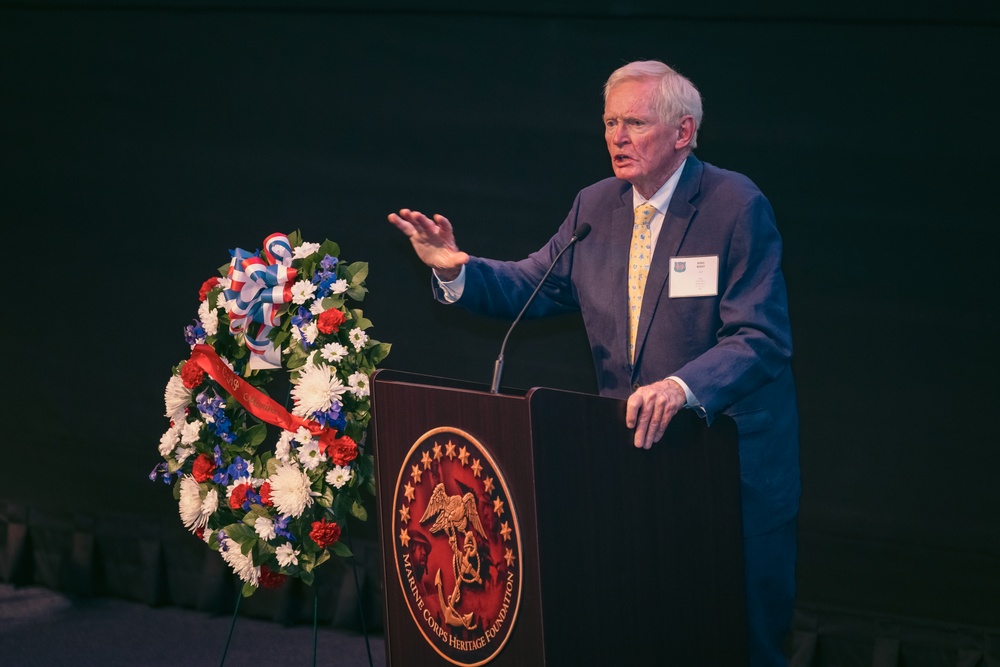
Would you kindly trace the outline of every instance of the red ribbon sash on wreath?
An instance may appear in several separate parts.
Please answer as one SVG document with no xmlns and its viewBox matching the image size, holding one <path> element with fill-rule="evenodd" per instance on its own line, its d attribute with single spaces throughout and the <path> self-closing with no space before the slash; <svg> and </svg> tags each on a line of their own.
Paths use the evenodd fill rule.
<svg viewBox="0 0 1000 667">
<path fill-rule="evenodd" d="M 190 361 L 203 370 L 230 394 L 253 415 L 266 422 L 292 432 L 296 431 L 299 427 L 304 427 L 319 438 L 324 449 L 336 440 L 336 432 L 315 422 L 291 414 L 285 408 L 234 373 L 210 346 L 198 343 L 192 350 Z"/>
</svg>

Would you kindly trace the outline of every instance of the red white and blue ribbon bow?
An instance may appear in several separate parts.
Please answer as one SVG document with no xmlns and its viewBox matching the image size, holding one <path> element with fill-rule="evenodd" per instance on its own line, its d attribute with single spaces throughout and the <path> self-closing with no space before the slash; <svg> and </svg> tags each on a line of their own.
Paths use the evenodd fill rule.
<svg viewBox="0 0 1000 667">
<path fill-rule="evenodd" d="M 250 366 L 256 368 L 281 368 L 280 352 L 267 337 L 272 328 L 279 325 L 286 306 L 292 299 L 291 288 L 298 271 L 291 267 L 293 254 L 287 235 L 276 233 L 265 238 L 262 258 L 239 248 L 233 251 L 228 276 L 231 282 L 229 289 L 225 290 L 225 296 L 229 304 L 230 332 L 235 335 L 245 333 L 246 346 L 252 351 Z"/>
</svg>

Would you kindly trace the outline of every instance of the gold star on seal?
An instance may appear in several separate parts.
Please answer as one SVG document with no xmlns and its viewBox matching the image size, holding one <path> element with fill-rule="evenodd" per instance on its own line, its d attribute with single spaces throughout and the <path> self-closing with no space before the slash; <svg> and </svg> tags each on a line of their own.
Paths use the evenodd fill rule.
<svg viewBox="0 0 1000 667">
<path fill-rule="evenodd" d="M 400 510 L 399 508 L 400 520 L 402 522 L 408 522 L 410 518 L 409 507 L 406 505 L 401 505 Z"/>
<path fill-rule="evenodd" d="M 508 567 L 512 566 L 512 564 L 515 558 L 511 549 L 506 549 L 505 552 L 504 558 L 507 563 Z"/>
<path fill-rule="evenodd" d="M 410 474 L 414 481 L 419 484 L 421 480 L 422 472 L 423 472 L 419 467 L 419 465 L 415 464 L 411 467 L 411 472 Z"/>
<path fill-rule="evenodd" d="M 399 539 L 402 546 L 407 547 L 410 540 L 410 538 L 406 529 L 405 528 L 400 531 Z"/>
<path fill-rule="evenodd" d="M 470 456 L 465 445 L 459 451 L 458 457 L 463 467 L 468 463 L 469 456 Z"/>
<path fill-rule="evenodd" d="M 440 460 L 442 457 L 442 449 L 441 445 L 435 442 L 435 443 L 432 449 L 433 451 L 433 456 L 434 460 Z"/>
<path fill-rule="evenodd" d="M 507 521 L 503 522 L 501 527 L 501 531 L 500 531 L 504 541 L 509 541 L 512 530 L 509 525 Z"/>
<path fill-rule="evenodd" d="M 445 449 L 445 455 L 452 459 L 456 456 L 455 449 L 455 444 L 449 440 L 446 444 Z"/>
<path fill-rule="evenodd" d="M 404 491 L 404 496 L 412 502 L 415 498 L 415 488 L 408 483 L 405 484 Z"/>
<path fill-rule="evenodd" d="M 497 516 L 502 515 L 504 510 L 503 508 L 504 502 L 498 497 L 494 499 L 493 506 L 493 510 Z"/>
<path fill-rule="evenodd" d="M 494 489 L 493 478 L 488 476 L 484 478 L 484 491 L 487 493 L 491 493 Z"/>
<path fill-rule="evenodd" d="M 432 462 L 429 452 L 425 451 L 424 450 L 421 460 L 424 469 L 430 469 Z"/>
<path fill-rule="evenodd" d="M 473 472 L 475 477 L 479 477 L 482 470 L 482 466 L 480 463 L 479 459 L 474 459 L 471 468 Z"/>
</svg>

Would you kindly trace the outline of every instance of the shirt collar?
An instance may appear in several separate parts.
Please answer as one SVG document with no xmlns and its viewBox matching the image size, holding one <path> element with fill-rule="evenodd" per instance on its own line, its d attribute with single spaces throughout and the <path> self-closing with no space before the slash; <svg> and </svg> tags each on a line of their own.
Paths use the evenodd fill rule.
<svg viewBox="0 0 1000 667">
<path fill-rule="evenodd" d="M 680 177 L 688 158 L 686 158 L 670 177 L 654 194 L 649 200 L 643 198 L 634 187 L 632 188 L 633 198 L 633 209 L 648 202 L 652 204 L 660 214 L 665 214 L 673 193 L 680 179 Z"/>
</svg>

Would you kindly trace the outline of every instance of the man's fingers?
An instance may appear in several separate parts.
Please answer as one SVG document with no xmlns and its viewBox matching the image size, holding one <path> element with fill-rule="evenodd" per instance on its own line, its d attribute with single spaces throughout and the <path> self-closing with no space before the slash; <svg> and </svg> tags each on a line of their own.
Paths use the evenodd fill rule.
<svg viewBox="0 0 1000 667">
<path fill-rule="evenodd" d="M 388 215 L 388 221 L 408 237 L 410 237 L 416 233 L 416 230 L 410 222 L 402 217 L 394 213 Z"/>
<path fill-rule="evenodd" d="M 642 395 L 637 392 L 628 397 L 626 407 L 626 426 L 629 428 L 636 428 L 636 422 L 642 406 Z"/>
</svg>

